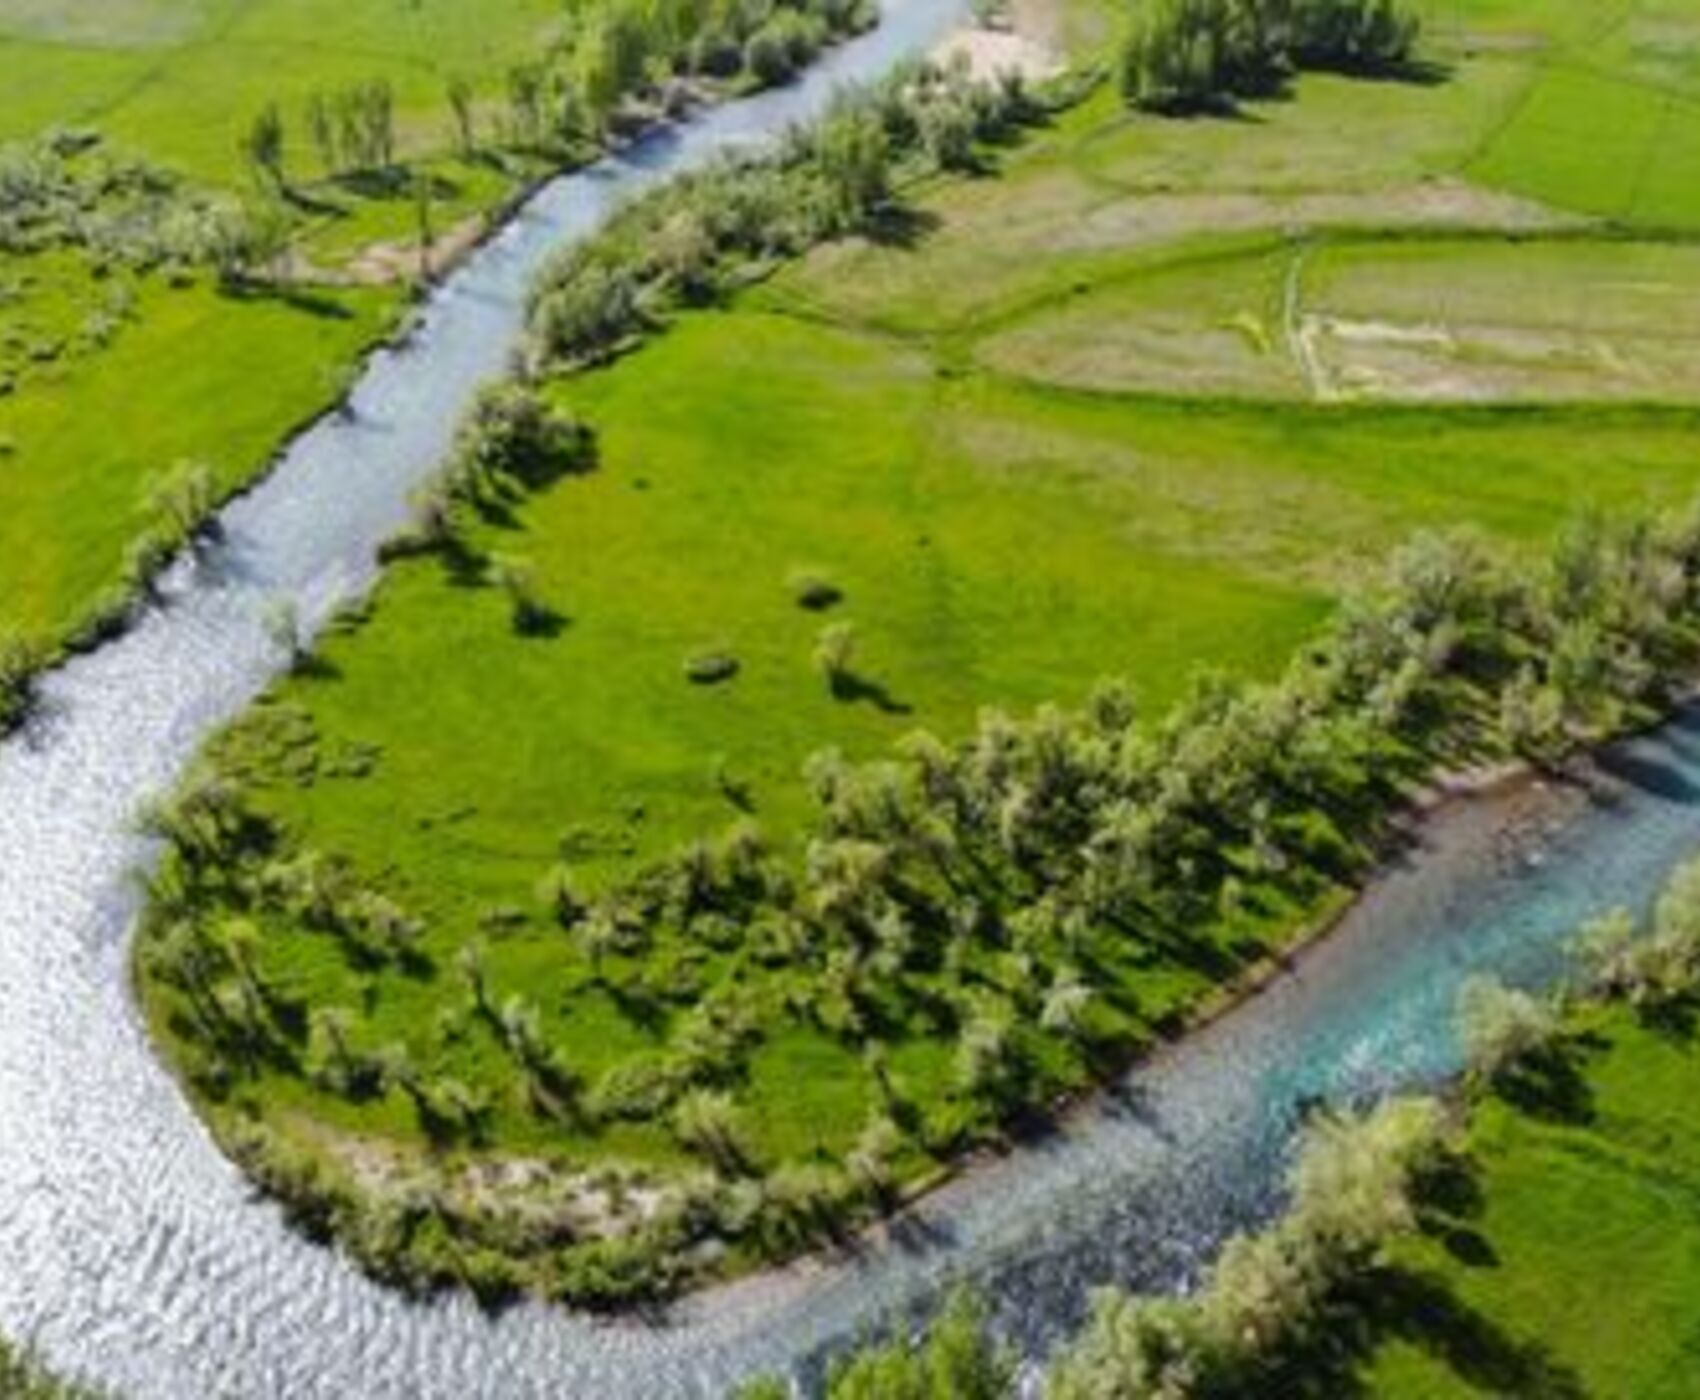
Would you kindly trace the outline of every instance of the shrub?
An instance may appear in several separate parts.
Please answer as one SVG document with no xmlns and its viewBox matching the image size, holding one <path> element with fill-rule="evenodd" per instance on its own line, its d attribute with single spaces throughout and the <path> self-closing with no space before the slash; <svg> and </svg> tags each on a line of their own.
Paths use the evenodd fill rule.
<svg viewBox="0 0 1700 1400">
<path fill-rule="evenodd" d="M 684 664 L 685 677 L 693 684 L 707 686 L 722 684 L 736 677 L 740 670 L 740 663 L 737 657 L 725 651 L 713 650 L 694 654 L 687 658 Z"/>
<path fill-rule="evenodd" d="M 984 1308 L 968 1291 L 962 1290 L 953 1293 L 938 1317 L 920 1339 L 900 1339 L 866 1350 L 834 1367 L 826 1385 L 827 1400 L 1005 1400 L 1016 1395 L 1016 1358 L 1012 1352 L 994 1343 L 988 1333 Z"/>
<path fill-rule="evenodd" d="M 843 600 L 843 591 L 820 570 L 809 568 L 800 568 L 789 574 L 787 585 L 797 606 L 810 611 L 826 611 Z"/>
<path fill-rule="evenodd" d="M 568 413 L 550 404 L 532 387 L 510 382 L 482 389 L 460 427 L 455 446 L 455 460 L 460 471 L 486 480 L 506 476 L 528 489 L 537 489 L 564 474 L 586 470 L 594 463 L 591 434 Z"/>
<path fill-rule="evenodd" d="M 743 52 L 743 68 L 762 86 L 776 86 L 789 81 L 796 69 L 790 48 L 783 33 L 779 32 L 771 24 L 759 30 L 747 40 Z"/>
<path fill-rule="evenodd" d="M 506 593 L 509 600 L 512 626 L 515 632 L 527 636 L 541 635 L 556 625 L 557 615 L 543 600 L 537 589 L 535 565 L 519 555 L 496 556 L 490 567 L 492 582 Z"/>
<path fill-rule="evenodd" d="M 1556 1032 L 1556 1019 L 1551 1010 L 1526 992 L 1507 988 L 1495 978 L 1479 976 L 1470 978 L 1460 990 L 1457 1015 L 1458 1025 L 1468 1067 L 1474 1072 L 1490 1080 L 1512 1071 L 1549 1046 Z"/>
<path fill-rule="evenodd" d="M 834 695 L 841 695 L 852 676 L 856 642 L 855 627 L 848 622 L 832 623 L 822 629 L 818 635 L 813 655 L 813 663 Z"/>
</svg>

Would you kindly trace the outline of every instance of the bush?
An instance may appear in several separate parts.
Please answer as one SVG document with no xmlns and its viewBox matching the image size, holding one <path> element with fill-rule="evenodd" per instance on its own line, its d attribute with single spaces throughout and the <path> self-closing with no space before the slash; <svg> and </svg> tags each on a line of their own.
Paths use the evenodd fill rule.
<svg viewBox="0 0 1700 1400">
<path fill-rule="evenodd" d="M 809 611 L 826 611 L 843 600 L 843 591 L 820 570 L 808 568 L 793 570 L 788 578 L 787 585 L 797 606 Z"/>
<path fill-rule="evenodd" d="M 852 676 L 856 644 L 856 633 L 853 624 L 846 622 L 828 624 L 819 632 L 813 655 L 813 664 L 835 696 L 841 694 Z"/>
<path fill-rule="evenodd" d="M 790 48 L 783 33 L 770 24 L 757 31 L 746 42 L 743 53 L 743 67 L 761 86 L 776 86 L 789 81 L 794 73 L 795 65 Z"/>
<path fill-rule="evenodd" d="M 1507 988 L 1495 978 L 1479 976 L 1468 979 L 1459 993 L 1457 1019 L 1467 1065 L 1475 1073 L 1490 1081 L 1515 1069 L 1549 1046 L 1557 1030 L 1554 1012 L 1526 992 Z"/>
<path fill-rule="evenodd" d="M 485 481 L 507 478 L 528 489 L 536 490 L 562 475 L 586 470 L 593 465 L 593 443 L 590 433 L 569 414 L 549 403 L 531 386 L 510 382 L 482 389 L 459 429 L 454 457 L 458 474 Z"/>
<path fill-rule="evenodd" d="M 740 662 L 735 656 L 723 651 L 716 650 L 694 654 L 684 662 L 684 672 L 688 680 L 697 685 L 708 686 L 722 684 L 736 677 L 740 669 Z"/>
</svg>

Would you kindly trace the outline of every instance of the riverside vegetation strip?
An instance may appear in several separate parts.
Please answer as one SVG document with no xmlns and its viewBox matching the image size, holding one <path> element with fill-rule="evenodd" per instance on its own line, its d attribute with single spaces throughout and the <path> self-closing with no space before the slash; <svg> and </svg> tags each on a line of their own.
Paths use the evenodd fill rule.
<svg viewBox="0 0 1700 1400">
<path fill-rule="evenodd" d="M 1041 1384 L 1048 1400 L 1121 1400 L 1134 1396 L 1684 1396 L 1693 1393 L 1692 1301 L 1700 1252 L 1700 1215 L 1694 1210 L 1700 1139 L 1690 1107 L 1700 1073 L 1694 1014 L 1700 966 L 1700 863 L 1674 873 L 1644 930 L 1621 911 L 1577 931 L 1577 973 L 1554 1007 L 1491 983 L 1467 984 L 1458 1013 L 1472 1068 L 1450 1096 L 1450 1125 L 1434 1100 L 1395 1100 L 1359 1120 L 1323 1116 L 1307 1126 L 1294 1159 L 1288 1211 L 1263 1232 L 1233 1239 L 1196 1292 L 1185 1299 L 1141 1299 L 1106 1289 L 1080 1336 L 1060 1348 Z M 971 1297 L 959 1297 L 923 1338 L 869 1347 L 839 1362 L 823 1388 L 828 1400 L 1005 1400 L 1018 1394 L 1013 1359 L 990 1341 Z M 765 1381 L 740 1391 L 740 1400 L 767 1400 L 790 1391 Z"/>
<path fill-rule="evenodd" d="M 436 270 L 483 227 L 484 219 L 546 173 L 580 162 L 665 107 L 783 81 L 821 47 L 872 21 L 854 0 L 643 3 L 507 0 L 473 7 L 444 0 L 358 4 L 153 0 L 104 6 L 0 2 L 0 156 L 0 730 L 22 716 L 28 679 L 67 645 L 92 644 L 121 621 L 161 562 L 188 542 L 216 504 L 262 471 L 289 433 L 337 401 L 363 353 L 400 324 L 411 282 Z"/>
<path fill-rule="evenodd" d="M 1587 504 L 1611 511 L 1686 498 L 1697 480 L 1690 409 L 1581 402 L 1539 409 L 1276 403 L 1222 392 L 1091 394 L 984 363 L 986 337 L 1066 301 L 1120 323 L 1159 242 L 1183 255 L 1209 250 L 1225 197 L 1255 227 L 1285 227 L 1291 198 L 1327 194 L 1312 235 L 1402 220 L 1411 238 L 1540 234 L 1572 220 L 1465 182 L 1484 142 L 1578 42 L 1569 12 L 1491 7 L 1437 45 L 1447 82 L 1401 85 L 1304 76 L 1292 101 L 1255 107 L 1228 189 L 1170 188 L 1192 142 L 1220 151 L 1215 127 L 1129 116 L 1104 92 L 1011 150 L 1000 96 L 935 74 L 852 104 L 770 164 L 658 194 L 565 263 L 538 297 L 540 387 L 493 399 L 420 533 L 400 543 L 380 594 L 212 750 L 212 770 L 156 818 L 174 845 L 157 879 L 140 969 L 153 1023 L 228 1143 L 316 1229 L 334 1233 L 384 1277 L 615 1303 L 807 1246 L 930 1176 L 1015 1113 L 1092 1083 L 1341 896 L 1374 856 L 1380 821 L 1430 765 L 1605 732 L 1690 666 L 1690 527 L 1582 529 L 1551 554 L 1529 551 Z M 1310 637 L 1364 563 L 1418 527 L 1475 521 L 1507 544 L 1422 543 L 1268 690 L 1189 682 L 1201 662 L 1267 679 Z M 1115 669 L 1137 677 L 1146 724 L 1113 687 L 1080 709 L 974 723 L 975 708 L 1077 697 Z M 1403 125 L 1341 177 L 1323 133 L 1393 105 Z M 1000 176 L 890 190 L 892 148 L 938 165 L 1001 163 Z M 729 300 L 731 285 L 816 236 L 865 229 Z M 1240 340 L 1291 354 L 1262 303 L 1225 308 Z M 1612 398 L 1605 371 L 1572 383 L 1575 398 Z M 1291 139 L 1315 167 L 1267 161 Z M 557 357 L 614 363 L 558 375 Z M 923 724 L 938 740 L 892 744 Z"/>
</svg>

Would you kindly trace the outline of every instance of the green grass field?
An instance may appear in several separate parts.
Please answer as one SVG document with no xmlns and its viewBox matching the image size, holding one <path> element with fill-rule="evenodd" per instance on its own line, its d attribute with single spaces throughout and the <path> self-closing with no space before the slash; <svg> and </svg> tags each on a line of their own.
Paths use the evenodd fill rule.
<svg viewBox="0 0 1700 1400">
<path fill-rule="evenodd" d="M 1696 1394 L 1700 1344 L 1693 1304 L 1700 1287 L 1700 1123 L 1691 1109 L 1700 1090 L 1700 1053 L 1691 1034 L 1650 1029 L 1625 1012 L 1591 1012 L 1596 1045 L 1586 1056 L 1580 1091 L 1566 1110 L 1533 1112 L 1490 1098 L 1474 1114 L 1468 1140 L 1479 1196 L 1427 1238 L 1401 1249 L 1398 1261 L 1409 1282 L 1402 1299 L 1389 1298 L 1381 1345 L 1355 1382 L 1333 1392 L 1416 1398 L 1494 1395 L 1686 1397 Z"/>
<path fill-rule="evenodd" d="M 5 261 L 0 279 L 18 289 L 0 346 L 15 336 L 17 388 L 0 401 L 0 622 L 45 646 L 73 631 L 120 576 L 130 540 L 146 526 L 144 502 L 149 482 L 184 460 L 206 463 L 221 491 L 235 489 L 266 464 L 286 434 L 318 412 L 335 395 L 342 373 L 391 321 L 394 299 L 380 289 L 324 291 L 308 302 L 228 296 L 202 280 L 190 287 L 172 287 L 159 277 L 112 277 L 95 284 L 72 257 L 45 256 Z M 90 345 L 79 330 L 116 297 L 128 308 L 108 341 Z"/>
<path fill-rule="evenodd" d="M 254 479 L 292 430 L 336 401 L 358 359 L 396 320 L 424 261 L 436 272 L 480 233 L 484 219 L 542 174 L 593 153 L 621 100 L 668 77 L 690 38 L 718 25 L 735 45 L 760 18 L 753 9 L 643 10 L 640 55 L 597 80 L 597 109 L 565 104 L 595 54 L 609 5 L 527 0 L 471 5 L 452 0 L 126 0 L 91 7 L 54 0 L 0 0 L 0 355 L 0 654 L 7 677 L 0 713 L 13 717 L 15 673 L 51 660 L 93 620 L 111 621 L 139 580 L 123 561 L 149 526 L 137 506 L 151 481 L 197 461 L 219 495 Z M 144 237 L 117 217 L 136 213 L 128 192 L 89 193 L 108 163 L 146 162 L 151 189 L 176 181 Z M 205 235 L 216 209 L 247 210 L 246 227 L 280 230 L 284 245 L 221 261 Z M 379 86 L 388 117 L 386 139 L 361 143 L 348 95 Z M 282 122 L 277 168 L 252 158 L 247 139 L 267 108 Z M 696 80 L 703 92 L 749 87 L 754 77 L 721 69 L 721 78 Z M 845 13 L 815 35 L 822 43 L 856 22 Z M 35 178 L 52 148 L 54 179 Z M 529 110 L 514 95 L 535 83 Z M 214 289 L 240 279 L 243 296 Z"/>
<path fill-rule="evenodd" d="M 190 278 L 123 270 L 78 249 L 0 254 L 0 632 L 47 656 L 115 601 L 130 544 L 149 525 L 141 507 L 150 483 L 186 461 L 203 463 L 221 493 L 250 481 L 294 429 L 334 401 L 358 356 L 390 327 L 402 304 L 401 289 L 315 287 L 299 298 L 224 295 L 204 268 Z M 247 196 L 254 182 L 238 151 L 238 138 L 262 105 L 278 102 L 291 129 L 286 168 L 316 188 L 300 234 L 309 264 L 330 276 L 370 244 L 415 236 L 413 195 L 324 180 L 304 129 L 308 94 L 381 78 L 394 86 L 400 153 L 433 173 L 439 231 L 506 197 L 526 171 L 454 158 L 445 89 L 450 74 L 468 78 L 486 103 L 496 100 L 509 65 L 534 59 L 564 30 L 569 12 L 556 0 L 511 0 L 473 7 L 433 0 L 245 4 L 234 0 L 127 0 L 92 7 L 39 0 L 0 0 L 0 144 L 29 141 L 57 128 L 98 132 L 105 150 L 146 159 L 203 190 Z"/>
<path fill-rule="evenodd" d="M 256 110 L 274 100 L 294 115 L 312 91 L 384 77 L 394 84 L 403 143 L 415 150 L 440 151 L 452 144 L 445 86 L 450 75 L 464 75 L 493 96 L 510 65 L 535 58 L 565 30 L 570 10 L 558 0 L 503 0 L 475 5 L 435 0 L 129 0 L 87 7 L 58 0 L 0 0 L 0 86 L 8 95 L 0 116 L 0 140 L 28 136 L 49 126 L 93 126 L 117 141 L 201 180 L 223 184 L 249 179 L 238 152 L 238 136 Z M 311 159 L 303 138 L 299 156 Z"/>
<path fill-rule="evenodd" d="M 1635 42 L 1604 42 L 1598 6 L 1450 4 L 1436 28 L 1445 81 L 1403 85 L 1318 77 L 1234 122 L 1134 119 L 1103 91 L 1018 149 L 999 152 L 996 177 L 936 182 L 918 193 L 912 242 L 829 246 L 722 309 L 685 315 L 638 353 L 550 388 L 597 431 L 599 467 L 526 499 L 471 543 L 527 565 L 552 625 L 517 633 L 502 589 L 432 556 L 392 564 L 370 614 L 331 635 L 310 673 L 284 682 L 218 752 L 297 841 L 339 858 L 421 920 L 433 977 L 351 966 L 336 943 L 279 922 L 259 944 L 265 978 L 311 1006 L 347 1006 L 362 1051 L 390 1046 L 489 1099 L 487 1146 L 448 1165 L 504 1153 L 599 1168 L 683 1169 L 690 1160 L 662 1121 L 568 1128 L 528 1106 L 498 1033 L 457 1013 L 461 986 L 442 971 L 478 943 L 491 1000 L 535 1003 L 545 1037 L 588 1083 L 655 1061 L 690 1018 L 677 1009 L 658 1017 L 617 996 L 547 915 L 535 888 L 558 860 L 590 887 L 748 816 L 784 847 L 806 809 L 805 758 L 826 747 L 873 758 L 914 728 L 961 736 L 981 708 L 1079 702 L 1101 676 L 1128 676 L 1149 712 L 1161 713 L 1204 666 L 1268 675 L 1315 629 L 1344 585 L 1417 527 L 1471 523 L 1517 541 L 1543 540 L 1579 511 L 1672 504 L 1698 486 L 1695 332 L 1671 312 L 1700 291 L 1700 261 L 1684 241 L 1591 226 L 1592 196 L 1553 201 L 1539 160 L 1505 144 L 1532 100 L 1586 58 L 1648 83 Z M 666 944 L 654 959 L 616 959 L 627 985 L 745 991 L 760 1005 L 758 1036 L 739 1064 L 734 1098 L 762 1166 L 841 1156 L 865 1123 L 875 1086 L 864 1057 L 786 1010 L 784 980 L 717 951 Z M 341 1169 L 428 1163 L 426 1128 L 400 1093 L 353 1102 L 263 1071 L 238 1101 Z M 1159 955 L 1122 966 L 1119 1035 L 1137 1044 L 1206 992 L 1222 970 Z M 921 1020 L 888 1044 L 893 1070 L 936 1127 L 952 1117 L 951 1045 Z M 810 661 L 821 627 L 842 620 L 857 629 L 856 690 L 833 695 Z M 1232 962 L 1237 940 L 1290 936 L 1307 911 L 1290 905 L 1209 934 Z M 798 607 L 790 576 L 818 571 L 844 595 L 827 614 Z M 711 651 L 737 658 L 737 676 L 714 687 L 689 682 L 686 662 Z M 1611 36 L 1637 35 L 1640 10 L 1621 4 Z M 1567 158 L 1613 167 L 1622 157 L 1576 147 Z M 170 1038 L 168 998 L 155 1002 L 156 1025 Z M 1440 325 L 1443 344 L 1401 333 Z"/>
</svg>

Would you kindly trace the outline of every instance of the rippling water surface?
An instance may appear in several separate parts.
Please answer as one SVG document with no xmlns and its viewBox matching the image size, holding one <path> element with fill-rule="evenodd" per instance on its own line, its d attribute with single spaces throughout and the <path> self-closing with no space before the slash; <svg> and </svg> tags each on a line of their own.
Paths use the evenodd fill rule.
<svg viewBox="0 0 1700 1400">
<path fill-rule="evenodd" d="M 1164 1286 L 1189 1275 L 1228 1229 L 1269 1211 L 1298 1105 L 1316 1096 L 1348 1100 L 1431 1078 L 1455 1064 L 1449 1009 L 1461 978 L 1484 967 L 1533 983 L 1557 972 L 1564 938 L 1582 916 L 1616 903 L 1643 904 L 1674 862 L 1700 844 L 1700 721 L 1692 717 L 1617 752 L 1593 794 L 1549 792 L 1471 801 L 1453 808 L 1328 941 L 1260 997 L 1127 1079 L 1116 1094 L 1057 1133 L 946 1188 L 853 1261 L 802 1268 L 711 1292 L 662 1324 L 605 1324 L 533 1304 L 491 1320 L 460 1300 L 411 1305 L 364 1280 L 334 1254 L 298 1240 L 217 1152 L 150 1051 L 128 995 L 127 941 L 136 906 L 127 873 L 147 854 L 130 830 L 137 804 L 170 785 L 208 730 L 240 710 L 277 666 L 262 620 L 274 598 L 293 597 L 310 624 L 372 581 L 372 546 L 405 518 L 407 491 L 436 465 L 472 387 L 500 372 L 518 330 L 523 288 L 545 253 L 595 226 L 617 199 L 724 146 L 758 139 L 819 106 L 837 80 L 880 72 L 899 55 L 926 48 L 958 19 L 963 0 L 898 0 L 880 30 L 834 53 L 800 86 L 728 106 L 550 188 L 434 298 L 412 348 L 378 355 L 356 391 L 354 421 L 328 420 L 300 439 L 268 481 L 225 513 L 226 541 L 166 580 L 168 602 L 123 639 L 47 678 L 43 717 L 0 751 L 0 1332 L 35 1342 L 54 1365 L 133 1397 L 655 1397 L 709 1395 L 755 1370 L 803 1367 L 859 1331 L 923 1305 L 950 1278 L 970 1276 L 989 1291 L 1003 1326 L 1037 1352 L 1079 1316 L 1089 1286 L 1113 1280 Z"/>
</svg>

